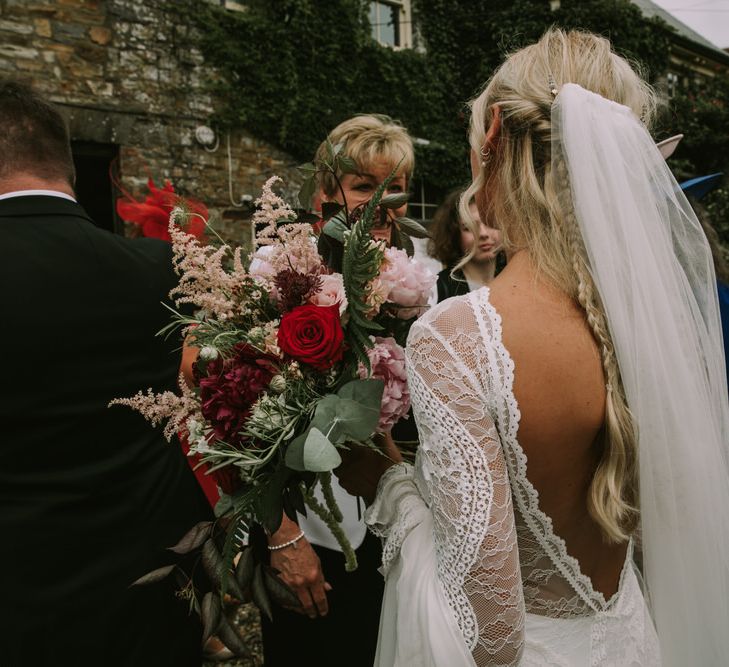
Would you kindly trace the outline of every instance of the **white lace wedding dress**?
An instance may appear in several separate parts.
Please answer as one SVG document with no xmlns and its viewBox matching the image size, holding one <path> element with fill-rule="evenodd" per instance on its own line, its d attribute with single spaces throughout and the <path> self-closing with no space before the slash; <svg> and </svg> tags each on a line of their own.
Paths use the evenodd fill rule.
<svg viewBox="0 0 729 667">
<path fill-rule="evenodd" d="M 519 411 L 513 392 L 513 363 L 501 340 L 500 317 L 491 305 L 487 287 L 438 305 L 413 326 L 408 343 L 410 389 L 421 442 L 414 467 L 404 463 L 391 468 L 381 480 L 376 500 L 366 514 L 368 525 L 384 539 L 383 570 L 386 580 L 376 665 L 387 667 L 459 667 L 468 665 L 645 666 L 660 665 L 658 644 L 629 548 L 617 593 L 609 601 L 594 589 L 575 559 L 568 555 L 564 541 L 553 532 L 551 520 L 539 509 L 537 492 L 527 478 L 527 461 L 517 439 Z"/>
</svg>

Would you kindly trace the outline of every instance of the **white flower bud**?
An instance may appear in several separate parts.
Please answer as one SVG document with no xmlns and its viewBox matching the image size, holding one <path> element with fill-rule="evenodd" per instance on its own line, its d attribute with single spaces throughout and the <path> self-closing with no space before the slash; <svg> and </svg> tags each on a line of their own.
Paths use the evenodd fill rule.
<svg viewBox="0 0 729 667">
<path fill-rule="evenodd" d="M 269 385 L 272 391 L 279 394 L 283 392 L 286 388 L 286 381 L 284 377 L 280 374 L 274 376 L 271 380 Z"/>
<path fill-rule="evenodd" d="M 211 346 L 204 346 L 200 351 L 199 356 L 201 360 L 206 361 L 210 361 L 214 360 L 218 358 L 219 354 L 217 349 Z"/>
</svg>

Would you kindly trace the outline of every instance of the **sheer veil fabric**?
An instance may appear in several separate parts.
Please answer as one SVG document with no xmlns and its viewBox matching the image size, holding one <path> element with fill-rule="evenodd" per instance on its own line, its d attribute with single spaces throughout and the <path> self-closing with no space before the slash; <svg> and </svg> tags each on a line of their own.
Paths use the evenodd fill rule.
<svg viewBox="0 0 729 667">
<path fill-rule="evenodd" d="M 589 266 L 606 313 L 627 398 L 639 439 L 641 542 L 644 581 L 664 665 L 717 665 L 729 662 L 729 468 L 726 456 L 729 443 L 729 411 L 716 283 L 710 249 L 696 217 L 646 129 L 631 110 L 573 84 L 563 85 L 552 106 L 552 172 L 564 183 L 568 206 L 572 204 L 589 260 Z"/>
</svg>

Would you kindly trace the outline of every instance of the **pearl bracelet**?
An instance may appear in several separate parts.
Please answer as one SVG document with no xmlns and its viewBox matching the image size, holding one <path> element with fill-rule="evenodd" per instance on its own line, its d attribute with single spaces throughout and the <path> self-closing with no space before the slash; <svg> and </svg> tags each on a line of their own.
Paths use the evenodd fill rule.
<svg viewBox="0 0 729 667">
<path fill-rule="evenodd" d="M 268 550 L 272 551 L 279 550 L 292 545 L 297 548 L 296 544 L 300 539 L 304 537 L 304 531 L 301 531 L 299 535 L 288 541 L 281 544 L 272 546 L 268 544 Z"/>
</svg>

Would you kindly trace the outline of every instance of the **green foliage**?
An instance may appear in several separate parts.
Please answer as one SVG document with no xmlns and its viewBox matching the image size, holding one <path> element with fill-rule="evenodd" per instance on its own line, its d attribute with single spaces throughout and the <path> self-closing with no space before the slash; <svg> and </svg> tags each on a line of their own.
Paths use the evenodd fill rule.
<svg viewBox="0 0 729 667">
<path fill-rule="evenodd" d="M 718 172 L 729 174 L 729 87 L 729 79 L 725 76 L 717 76 L 698 85 L 695 81 L 672 100 L 659 125 L 658 136 L 662 138 L 681 133 L 685 135 L 669 164 L 679 180 L 685 180 Z M 729 188 L 725 177 L 723 186 L 709 194 L 702 201 L 707 210 L 709 221 L 716 229 L 723 244 L 729 246 Z"/>
<path fill-rule="evenodd" d="M 190 17 L 198 28 L 200 46 L 208 62 L 216 66 L 223 76 L 212 85 L 227 103 L 216 120 L 220 125 L 243 127 L 306 161 L 311 158 L 320 142 L 335 125 L 356 113 L 383 112 L 402 121 L 412 135 L 430 140 L 428 146 L 417 146 L 416 174 L 441 191 L 462 184 L 468 179 L 465 103 L 476 94 L 507 53 L 538 39 L 549 25 L 594 31 L 609 38 L 618 52 L 638 64 L 649 81 L 656 81 L 668 68 L 670 29 L 658 19 L 647 20 L 630 0 L 562 0 L 559 9 L 551 12 L 548 0 L 411 0 L 420 49 L 391 50 L 376 43 L 370 35 L 366 0 L 281 0 L 276 2 L 249 0 L 247 12 L 229 12 L 209 4 L 186 0 Z M 671 102 L 667 120 L 659 127 L 657 138 L 663 138 L 673 131 L 687 135 L 671 165 L 684 178 L 727 169 L 729 96 L 726 81 L 715 81 L 708 93 L 692 90 Z M 727 241 L 729 209 L 722 204 L 729 196 L 718 192 L 707 199 L 708 208 L 723 219 L 717 223 Z"/>
<path fill-rule="evenodd" d="M 223 126 L 242 126 L 303 160 L 310 159 L 320 142 L 336 124 L 357 113 L 383 112 L 402 121 L 413 135 L 430 140 L 429 146 L 417 146 L 416 174 L 442 190 L 464 183 L 468 177 L 465 103 L 477 93 L 507 52 L 537 39 L 550 24 L 591 30 L 610 36 L 618 51 L 643 63 L 651 79 L 666 69 L 668 35 L 656 22 L 644 21 L 638 9 L 627 0 L 563 0 L 560 10 L 551 12 L 547 0 L 412 0 L 419 38 L 426 49 L 391 50 L 373 41 L 367 19 L 368 2 L 361 0 L 282 0 L 277 2 L 251 1 L 246 12 L 228 12 L 210 4 L 188 1 L 189 15 L 198 28 L 200 46 L 206 58 L 223 76 L 212 85 L 227 103 L 216 121 Z"/>
</svg>

